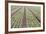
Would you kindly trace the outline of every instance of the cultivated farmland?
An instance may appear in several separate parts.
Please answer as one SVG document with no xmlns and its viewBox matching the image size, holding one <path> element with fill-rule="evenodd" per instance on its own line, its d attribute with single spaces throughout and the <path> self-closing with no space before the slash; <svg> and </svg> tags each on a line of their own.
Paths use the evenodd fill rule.
<svg viewBox="0 0 46 34">
<path fill-rule="evenodd" d="M 40 18 L 41 20 L 40 16 L 41 16 L 40 12 L 41 14 L 41 7 L 39 6 L 16 6 L 12 5 L 11 8 L 11 28 L 22 28 L 35 27 L 40 27 L 41 25 Z"/>
</svg>

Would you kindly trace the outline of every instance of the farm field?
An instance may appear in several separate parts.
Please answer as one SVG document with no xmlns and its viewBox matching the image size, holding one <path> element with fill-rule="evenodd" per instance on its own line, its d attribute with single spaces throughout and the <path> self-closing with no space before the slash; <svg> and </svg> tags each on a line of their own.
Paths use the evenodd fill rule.
<svg viewBox="0 0 46 34">
<path fill-rule="evenodd" d="M 12 5 L 11 8 L 11 28 L 25 28 L 36 27 L 40 27 L 41 26 L 41 22 L 40 21 L 41 17 L 39 16 L 41 16 L 40 12 L 41 14 L 41 10 L 40 6 L 16 6 Z"/>
</svg>

